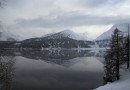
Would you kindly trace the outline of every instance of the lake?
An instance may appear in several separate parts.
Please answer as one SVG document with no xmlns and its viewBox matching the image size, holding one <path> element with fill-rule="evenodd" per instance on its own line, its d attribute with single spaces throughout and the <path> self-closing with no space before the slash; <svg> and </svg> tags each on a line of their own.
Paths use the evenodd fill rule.
<svg viewBox="0 0 130 90">
<path fill-rule="evenodd" d="M 5 52 L 4 50 L 4 54 L 1 54 L 0 62 L 1 64 L 1 68 L 0 73 L 1 71 L 0 84 L 0 88 L 3 90 L 92 90 L 102 85 L 103 85 L 103 57 L 99 57 L 100 54 L 96 52 L 97 55 L 94 54 L 96 53 L 89 50 L 80 50 L 82 51 L 76 50 L 42 50 L 44 51 L 36 50 L 8 50 Z M 4 69 L 6 70 L 2 70 L 2 68 Z"/>
</svg>

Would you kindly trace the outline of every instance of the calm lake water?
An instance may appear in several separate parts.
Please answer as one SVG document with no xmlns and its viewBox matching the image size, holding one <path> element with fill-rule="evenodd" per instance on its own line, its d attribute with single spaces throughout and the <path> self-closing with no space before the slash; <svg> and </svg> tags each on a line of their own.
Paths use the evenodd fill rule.
<svg viewBox="0 0 130 90">
<path fill-rule="evenodd" d="M 53 51 L 43 50 L 45 51 L 31 50 L 23 50 L 19 51 L 8 51 L 8 53 L 4 53 L 4 55 L 1 55 L 1 62 L 2 64 L 7 66 L 6 71 L 1 72 L 3 73 L 4 77 L 5 78 L 0 81 L 0 88 L 5 88 L 1 90 L 92 90 L 102 85 L 103 85 L 103 59 L 104 58 L 95 56 L 95 53 L 90 51 L 84 50 L 85 51 L 71 50 L 62 50 L 58 51 L 58 50 Z"/>
</svg>

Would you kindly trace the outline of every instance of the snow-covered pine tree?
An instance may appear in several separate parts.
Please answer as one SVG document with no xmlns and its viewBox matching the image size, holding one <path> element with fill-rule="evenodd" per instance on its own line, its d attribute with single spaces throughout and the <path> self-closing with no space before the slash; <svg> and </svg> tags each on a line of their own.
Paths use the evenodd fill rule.
<svg viewBox="0 0 130 90">
<path fill-rule="evenodd" d="M 123 36 L 121 32 L 117 29 L 115 29 L 115 31 L 113 33 L 112 38 L 110 44 L 110 49 L 106 50 L 105 59 L 105 73 L 104 80 L 107 82 L 112 82 L 119 79 L 119 65 L 122 61 L 123 57 L 123 51 L 122 53 L 123 49 Z"/>
</svg>

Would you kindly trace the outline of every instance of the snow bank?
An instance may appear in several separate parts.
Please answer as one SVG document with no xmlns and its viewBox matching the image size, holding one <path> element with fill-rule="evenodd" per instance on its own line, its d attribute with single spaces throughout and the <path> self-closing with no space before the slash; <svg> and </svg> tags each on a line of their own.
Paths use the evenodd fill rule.
<svg viewBox="0 0 130 90">
<path fill-rule="evenodd" d="M 121 79 L 112 83 L 109 83 L 104 86 L 100 86 L 99 88 L 93 90 L 130 90 L 130 69 L 125 69 L 127 70 L 122 70 L 120 75 L 122 76 L 120 77 Z"/>
</svg>

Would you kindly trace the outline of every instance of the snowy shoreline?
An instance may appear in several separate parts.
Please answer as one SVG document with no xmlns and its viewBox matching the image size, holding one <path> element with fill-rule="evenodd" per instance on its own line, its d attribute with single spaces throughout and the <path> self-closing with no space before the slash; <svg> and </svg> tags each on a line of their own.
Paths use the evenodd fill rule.
<svg viewBox="0 0 130 90">
<path fill-rule="evenodd" d="M 120 76 L 120 80 L 116 81 L 112 83 L 109 83 L 103 86 L 100 86 L 97 88 L 93 90 L 130 90 L 130 69 L 121 69 L 120 72 L 121 73 Z"/>
</svg>

